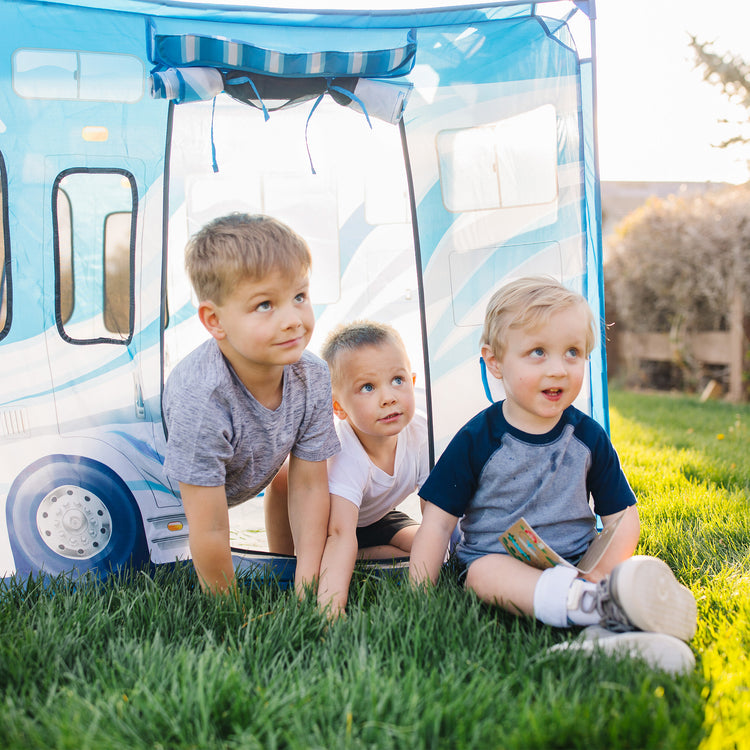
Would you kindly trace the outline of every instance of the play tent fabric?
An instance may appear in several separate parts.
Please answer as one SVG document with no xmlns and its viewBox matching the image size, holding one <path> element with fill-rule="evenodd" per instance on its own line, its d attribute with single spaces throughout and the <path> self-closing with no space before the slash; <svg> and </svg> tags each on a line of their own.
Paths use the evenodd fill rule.
<svg viewBox="0 0 750 750">
<path fill-rule="evenodd" d="M 143 0 L 8 0 L 0 6 L 3 75 L 0 139 L 4 230 L 0 349 L 5 372 L 0 390 L 0 504 L 0 570 L 106 570 L 133 559 L 164 563 L 189 554 L 180 500 L 161 469 L 165 444 L 160 392 L 172 366 L 203 337 L 180 260 L 186 239 L 205 221 L 230 209 L 274 212 L 301 232 L 313 249 L 317 327 L 314 345 L 338 322 L 366 316 L 394 323 L 408 342 L 430 428 L 432 458 L 436 458 L 462 423 L 501 394 L 498 383 L 482 383 L 478 342 L 485 303 L 499 283 L 526 273 L 551 274 L 584 294 L 603 321 L 599 192 L 594 134 L 593 2 L 500 2 L 419 10 L 335 11 Z M 607 426 L 605 349 L 602 335 L 579 405 Z M 73 488 L 64 497 L 71 530 L 45 526 L 44 513 L 58 507 L 54 489 Z M 86 492 L 95 495 L 101 525 L 90 515 Z"/>
</svg>

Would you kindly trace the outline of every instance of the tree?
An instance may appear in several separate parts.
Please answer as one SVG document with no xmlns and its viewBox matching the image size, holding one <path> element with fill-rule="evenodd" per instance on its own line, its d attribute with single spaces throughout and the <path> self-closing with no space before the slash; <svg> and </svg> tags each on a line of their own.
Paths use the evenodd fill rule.
<svg viewBox="0 0 750 750">
<path fill-rule="evenodd" d="M 737 281 L 746 298 L 750 292 L 750 263 L 740 270 L 737 266 L 738 255 L 745 256 L 750 245 L 750 186 L 737 186 L 713 192 L 682 198 L 672 195 L 665 199 L 653 198 L 625 218 L 617 228 L 611 242 L 611 257 L 605 269 L 606 279 L 622 324 L 632 331 L 668 331 L 679 322 L 688 329 L 696 331 L 726 330 L 729 313 L 727 290 Z"/>
<path fill-rule="evenodd" d="M 748 118 L 743 122 L 728 123 L 733 125 L 741 131 L 717 145 L 722 148 L 734 145 L 750 143 L 750 135 L 746 134 L 750 123 L 750 64 L 740 57 L 732 53 L 728 52 L 721 54 L 713 50 L 711 44 L 707 42 L 699 42 L 695 36 L 691 36 L 690 45 L 695 53 L 696 67 L 702 70 L 704 80 L 711 84 L 719 87 L 724 95 L 732 102 L 738 104 L 748 110 Z"/>
<path fill-rule="evenodd" d="M 610 256 L 604 268 L 609 309 L 614 311 L 616 328 L 634 333 L 653 332 L 670 333 L 675 340 L 686 332 L 727 331 L 737 324 L 736 301 L 750 298 L 750 184 L 684 198 L 670 196 L 665 199 L 653 198 L 625 218 L 616 229 L 610 244 Z M 701 378 L 701 365 L 686 358 L 680 365 L 683 381 L 697 385 Z"/>
</svg>

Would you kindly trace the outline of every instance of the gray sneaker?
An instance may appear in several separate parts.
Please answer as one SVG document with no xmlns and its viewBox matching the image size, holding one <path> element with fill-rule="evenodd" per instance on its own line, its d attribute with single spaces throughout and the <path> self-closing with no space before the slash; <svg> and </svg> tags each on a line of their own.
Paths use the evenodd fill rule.
<svg viewBox="0 0 750 750">
<path fill-rule="evenodd" d="M 690 590 L 678 582 L 668 565 L 660 559 L 648 556 L 634 556 L 616 566 L 608 577 L 599 582 L 593 604 L 601 616 L 601 625 L 608 630 L 618 632 L 637 630 L 670 635 L 688 642 L 695 633 L 697 618 L 696 600 Z"/>
<path fill-rule="evenodd" d="M 678 638 L 662 633 L 633 631 L 617 633 L 598 626 L 590 626 L 582 631 L 581 635 L 576 639 L 558 644 L 550 648 L 549 652 L 572 651 L 598 652 L 641 659 L 652 667 L 674 674 L 683 674 L 692 671 L 695 666 L 695 658 L 689 646 Z"/>
</svg>

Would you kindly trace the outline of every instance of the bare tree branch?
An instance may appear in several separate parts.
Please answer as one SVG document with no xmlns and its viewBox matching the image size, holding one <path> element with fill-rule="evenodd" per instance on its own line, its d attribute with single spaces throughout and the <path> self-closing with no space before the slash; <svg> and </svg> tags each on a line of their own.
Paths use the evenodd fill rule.
<svg viewBox="0 0 750 750">
<path fill-rule="evenodd" d="M 691 35 L 689 44 L 693 50 L 695 58 L 695 67 L 701 70 L 705 81 L 720 88 L 722 92 L 730 101 L 738 104 L 750 111 L 750 64 L 740 57 L 731 53 L 719 54 L 712 49 L 713 43 L 699 41 L 696 36 Z M 725 140 L 717 146 L 723 148 L 735 145 L 749 143 L 750 139 L 741 135 L 736 135 Z M 747 119 L 750 120 L 750 112 Z"/>
</svg>

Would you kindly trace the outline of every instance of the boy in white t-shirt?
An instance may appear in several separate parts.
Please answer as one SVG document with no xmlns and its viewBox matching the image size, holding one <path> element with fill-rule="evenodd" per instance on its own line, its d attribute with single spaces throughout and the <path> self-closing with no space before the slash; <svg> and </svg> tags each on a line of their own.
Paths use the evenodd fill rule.
<svg viewBox="0 0 750 750">
<path fill-rule="evenodd" d="M 328 470 L 331 505 L 327 544 L 321 566 L 319 597 L 322 603 L 328 598 L 333 617 L 344 610 L 356 557 L 384 558 L 408 555 L 418 526 L 416 521 L 395 508 L 419 488 L 429 472 L 426 421 L 421 415 L 415 415 L 414 378 L 407 353 L 399 335 L 391 326 L 369 321 L 360 321 L 339 327 L 326 340 L 321 354 L 330 367 L 334 412 L 340 420 L 336 427 L 343 450 L 329 461 Z"/>
</svg>

